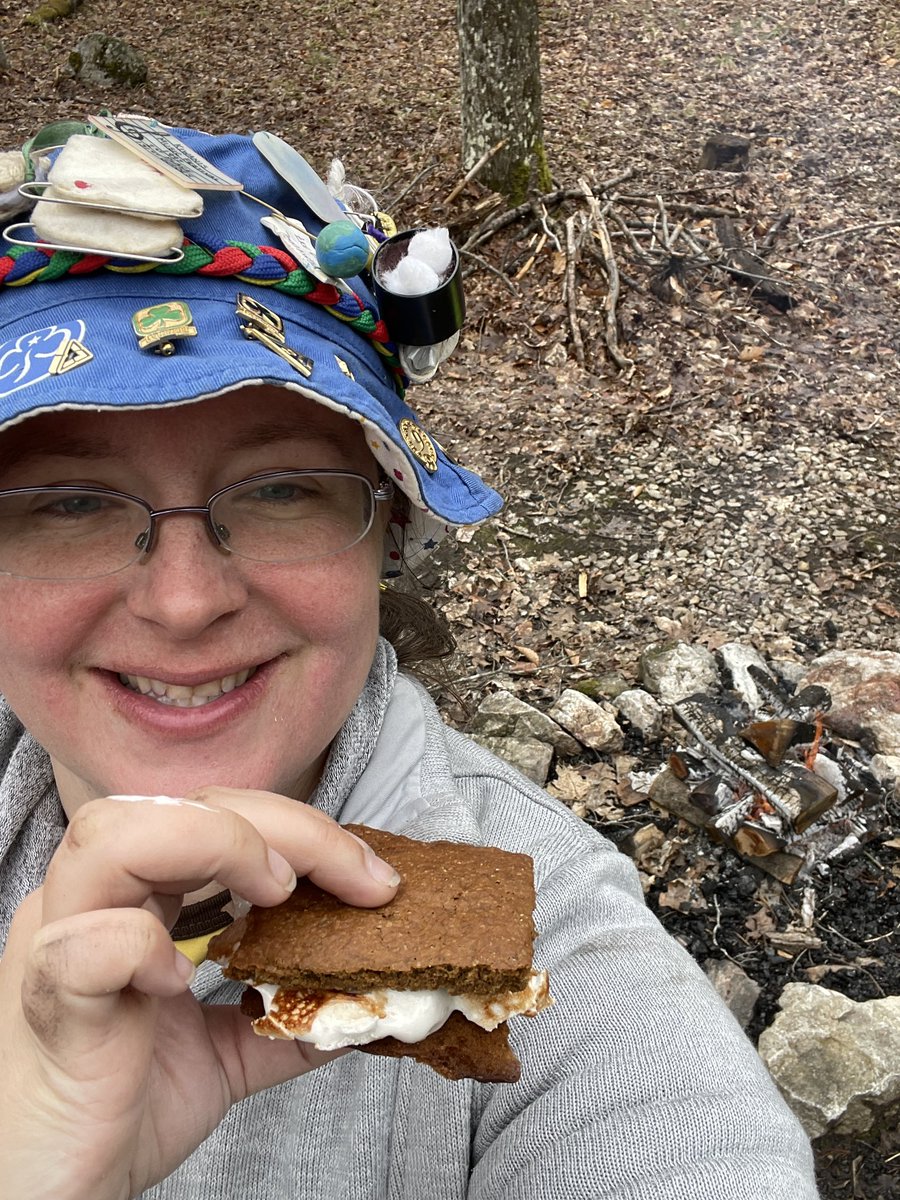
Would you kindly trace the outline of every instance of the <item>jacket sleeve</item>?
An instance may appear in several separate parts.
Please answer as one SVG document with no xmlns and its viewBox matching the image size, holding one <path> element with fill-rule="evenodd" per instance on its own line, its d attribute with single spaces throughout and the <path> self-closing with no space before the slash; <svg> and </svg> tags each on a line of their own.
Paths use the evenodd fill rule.
<svg viewBox="0 0 900 1200">
<path fill-rule="evenodd" d="M 818 1196 L 808 1139 L 781 1097 L 749 1040 L 697 965 L 646 908 L 633 863 L 551 797 L 500 767 L 493 767 L 491 778 L 473 776 L 456 782 L 481 811 L 484 840 L 533 855 L 538 886 L 536 964 L 549 970 L 555 1005 L 535 1018 L 513 1018 L 510 1037 L 523 1064 L 522 1080 L 515 1085 L 480 1087 L 473 1146 L 469 1200 L 814 1200 Z"/>
</svg>

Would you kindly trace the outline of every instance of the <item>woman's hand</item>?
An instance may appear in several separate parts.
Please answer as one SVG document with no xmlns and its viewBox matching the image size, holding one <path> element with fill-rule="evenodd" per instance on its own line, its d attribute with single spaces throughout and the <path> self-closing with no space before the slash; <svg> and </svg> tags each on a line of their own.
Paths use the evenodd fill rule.
<svg viewBox="0 0 900 1200">
<path fill-rule="evenodd" d="M 315 809 L 273 794 L 208 787 L 179 802 L 157 798 L 104 798 L 78 809 L 48 870 L 44 886 L 25 901 L 15 917 L 0 968 L 0 1055 L 4 1085 L 0 1091 L 0 1178 L 4 1194 L 42 1200 L 126 1200 L 170 1174 L 215 1127 L 236 1100 L 311 1069 L 332 1057 L 302 1043 L 260 1039 L 236 1007 L 203 1007 L 190 994 L 191 963 L 176 951 L 166 928 L 177 916 L 183 895 L 215 881 L 257 904 L 271 906 L 285 900 L 300 873 L 348 902 L 369 907 L 388 902 L 393 896 L 398 877 L 359 841 Z"/>
</svg>

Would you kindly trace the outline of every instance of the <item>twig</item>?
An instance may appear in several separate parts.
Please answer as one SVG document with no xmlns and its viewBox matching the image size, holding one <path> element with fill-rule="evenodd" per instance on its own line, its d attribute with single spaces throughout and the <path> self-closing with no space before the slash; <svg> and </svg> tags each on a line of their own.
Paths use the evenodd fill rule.
<svg viewBox="0 0 900 1200">
<path fill-rule="evenodd" d="M 842 237 L 858 233 L 900 226 L 900 219 L 895 218 L 888 220 L 863 224 L 813 236 L 808 238 L 800 237 L 800 245 L 805 245 L 835 237 Z"/>
<path fill-rule="evenodd" d="M 562 253 L 562 247 L 558 237 L 550 227 L 549 222 L 549 215 L 544 205 L 538 204 L 536 200 L 533 205 L 533 211 L 535 216 L 544 232 L 552 242 L 557 253 Z"/>
<path fill-rule="evenodd" d="M 507 144 L 508 136 L 499 141 L 485 152 L 451 191 L 445 199 L 444 203 L 447 207 L 457 198 L 467 183 L 471 181 L 495 154 Z"/>
<path fill-rule="evenodd" d="M 793 212 L 789 210 L 780 215 L 761 241 L 759 248 L 760 253 L 764 255 L 771 251 L 778 236 L 782 232 L 793 216 Z"/>
<path fill-rule="evenodd" d="M 738 216 L 741 214 L 736 210 L 717 206 L 699 205 L 676 201 L 669 201 L 667 207 L 673 211 L 701 217 L 710 216 Z M 657 208 L 658 197 L 654 196 L 624 195 L 619 195 L 619 200 L 624 204 L 631 206 Z"/>
<path fill-rule="evenodd" d="M 653 261 L 652 256 L 645 251 L 640 245 L 635 234 L 617 213 L 611 211 L 610 217 L 627 240 L 638 257 L 647 261 Z"/>
<path fill-rule="evenodd" d="M 620 284 L 618 270 L 609 231 L 595 196 L 585 179 L 579 181 L 588 204 L 596 235 L 601 247 L 608 286 L 604 304 L 606 315 L 605 342 L 610 356 L 617 367 L 632 374 L 636 365 L 620 351 L 618 344 L 616 307 L 618 302 Z"/>
<path fill-rule="evenodd" d="M 533 266 L 540 252 L 543 248 L 547 241 L 547 234 L 542 232 L 534 250 L 529 256 L 524 264 L 518 271 L 514 277 L 516 282 L 523 278 Z"/>
<path fill-rule="evenodd" d="M 580 199 L 583 195 L 582 188 L 561 188 L 528 200 L 510 210 L 491 218 L 472 233 L 463 247 L 467 249 L 486 240 L 501 229 L 513 223 L 532 210 L 532 206 L 535 202 L 549 208 L 569 199 Z M 633 167 L 628 167 L 616 175 L 595 185 L 595 192 L 604 193 L 633 174 Z"/>
<path fill-rule="evenodd" d="M 422 169 L 392 201 L 390 206 L 391 210 L 395 209 L 399 204 L 415 187 L 424 177 L 436 168 L 437 163 L 431 163 Z"/>
<path fill-rule="evenodd" d="M 584 368 L 585 362 L 584 344 L 578 322 L 575 270 L 577 248 L 575 235 L 576 215 L 572 215 L 565 220 L 566 247 L 566 267 L 565 280 L 567 311 L 571 337 L 578 365 Z"/>
</svg>

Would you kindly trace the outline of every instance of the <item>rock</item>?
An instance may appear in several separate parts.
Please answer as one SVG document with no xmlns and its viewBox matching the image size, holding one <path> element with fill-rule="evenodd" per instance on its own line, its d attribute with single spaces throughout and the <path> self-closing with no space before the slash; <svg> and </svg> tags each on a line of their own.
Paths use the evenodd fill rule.
<svg viewBox="0 0 900 1200">
<path fill-rule="evenodd" d="M 719 647 L 718 654 L 731 682 L 731 686 L 753 713 L 760 707 L 761 700 L 758 689 L 748 670 L 749 666 L 754 665 L 771 677 L 771 670 L 763 657 L 752 647 L 735 642 L 728 642 Z"/>
<path fill-rule="evenodd" d="M 641 655 L 640 666 L 641 680 L 647 690 L 658 696 L 662 705 L 670 705 L 697 692 L 717 692 L 719 688 L 719 676 L 715 660 L 711 652 L 702 646 L 693 646 L 683 642 L 668 642 L 651 646 Z"/>
<path fill-rule="evenodd" d="M 832 651 L 814 660 L 801 683 L 801 687 L 813 684 L 824 686 L 832 696 L 832 705 L 827 718 L 829 727 L 840 736 L 859 741 L 870 751 L 892 756 L 900 756 L 900 653 L 888 651 Z"/>
<path fill-rule="evenodd" d="M 785 986 L 779 1001 L 782 1010 L 759 1038 L 759 1053 L 785 1098 L 812 1139 L 829 1132 L 861 1135 L 874 1128 L 900 1098 L 900 995 L 860 1003 L 817 985 L 792 983 Z"/>
<path fill-rule="evenodd" d="M 24 24 L 39 25 L 57 20 L 73 13 L 79 4 L 81 0 L 42 0 L 42 2 L 24 18 Z"/>
<path fill-rule="evenodd" d="M 889 790 L 893 789 L 900 800 L 900 756 L 878 754 L 873 757 L 868 765 L 870 770 L 877 780 Z"/>
<path fill-rule="evenodd" d="M 81 39 L 69 56 L 69 65 L 72 72 L 77 78 L 86 83 L 103 87 L 137 86 L 146 82 L 148 73 L 145 59 L 139 51 L 120 39 L 101 32 L 94 32 Z"/>
<path fill-rule="evenodd" d="M 662 728 L 665 711 L 651 694 L 641 689 L 632 688 L 621 692 L 613 700 L 613 704 L 621 716 L 640 732 L 646 742 L 658 741 Z"/>
<path fill-rule="evenodd" d="M 615 709 L 608 702 L 597 703 L 581 693 L 572 689 L 565 689 L 547 714 L 565 728 L 584 745 L 592 749 L 604 751 L 621 749 L 624 743 L 623 733 L 616 721 Z"/>
<path fill-rule="evenodd" d="M 780 678 L 793 687 L 797 686 L 808 669 L 808 665 L 794 659 L 778 657 L 773 657 L 770 661 L 771 667 Z"/>
<path fill-rule="evenodd" d="M 606 699 L 611 701 L 630 686 L 623 676 L 614 671 L 600 676 L 585 679 L 573 684 L 573 689 L 580 692 L 594 700 Z"/>
<path fill-rule="evenodd" d="M 468 727 L 469 733 L 477 733 L 486 737 L 519 737 L 532 738 L 550 745 L 559 755 L 573 757 L 582 754 L 583 747 L 555 721 L 545 714 L 506 691 L 499 691 L 486 697 L 479 706 Z"/>
<path fill-rule="evenodd" d="M 552 747 L 545 743 L 534 738 L 501 736 L 496 737 L 473 734 L 472 739 L 518 770 L 528 778 L 542 787 L 546 784 L 553 755 Z"/>
<path fill-rule="evenodd" d="M 703 969 L 715 988 L 742 1027 L 746 1030 L 752 1019 L 757 1001 L 761 993 L 761 988 L 739 965 L 728 959 L 709 959 L 704 965 Z"/>
</svg>

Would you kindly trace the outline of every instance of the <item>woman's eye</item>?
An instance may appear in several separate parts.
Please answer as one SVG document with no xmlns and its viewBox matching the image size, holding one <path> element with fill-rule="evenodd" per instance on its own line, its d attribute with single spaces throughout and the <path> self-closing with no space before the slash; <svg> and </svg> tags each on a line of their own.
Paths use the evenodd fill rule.
<svg viewBox="0 0 900 1200">
<path fill-rule="evenodd" d="M 51 502 L 41 507 L 40 511 L 49 515 L 74 516 L 89 516 L 99 514 L 105 507 L 103 499 L 95 495 L 72 495 L 74 496 L 57 497 Z"/>
<path fill-rule="evenodd" d="M 295 499 L 301 493 L 299 488 L 296 484 L 282 483 L 276 483 L 257 488 L 254 494 L 256 498 L 269 501 L 282 501 Z"/>
</svg>

